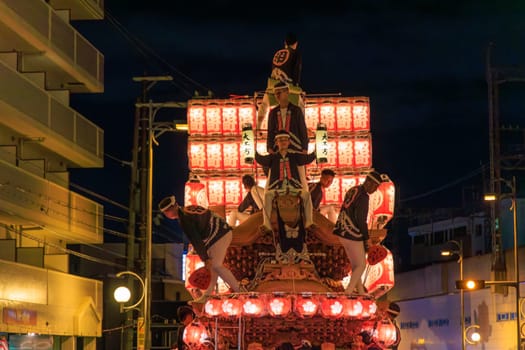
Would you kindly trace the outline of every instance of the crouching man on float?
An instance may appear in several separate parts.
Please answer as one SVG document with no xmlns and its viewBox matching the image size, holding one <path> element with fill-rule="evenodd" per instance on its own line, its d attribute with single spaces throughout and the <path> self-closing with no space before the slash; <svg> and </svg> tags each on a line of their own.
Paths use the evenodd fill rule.
<svg viewBox="0 0 525 350">
<path fill-rule="evenodd" d="M 195 303 L 204 303 L 212 293 L 216 285 L 219 276 L 225 281 L 234 292 L 239 292 L 241 288 L 240 284 L 230 270 L 223 265 L 227 250 L 232 240 L 232 228 L 220 217 L 208 209 L 199 206 L 191 205 L 193 206 L 180 207 L 176 201 L 175 196 L 171 196 L 163 199 L 158 206 L 160 211 L 169 219 L 178 219 L 185 234 L 201 259 L 210 271 L 211 281 L 209 286 L 198 299 L 194 300 Z"/>
<path fill-rule="evenodd" d="M 304 228 L 311 228 L 313 224 L 312 202 L 309 192 L 304 190 L 301 181 L 298 169 L 298 166 L 309 164 L 317 157 L 315 152 L 308 154 L 300 153 L 295 151 L 289 150 L 290 140 L 290 135 L 287 131 L 281 130 L 274 137 L 278 150 L 277 152 L 267 155 L 262 155 L 256 152 L 255 159 L 260 165 L 268 167 L 270 170 L 263 210 L 263 223 L 262 230 L 272 232 L 271 221 L 271 215 L 274 198 L 279 194 L 284 194 L 288 193 L 300 195 L 303 205 Z"/>
</svg>

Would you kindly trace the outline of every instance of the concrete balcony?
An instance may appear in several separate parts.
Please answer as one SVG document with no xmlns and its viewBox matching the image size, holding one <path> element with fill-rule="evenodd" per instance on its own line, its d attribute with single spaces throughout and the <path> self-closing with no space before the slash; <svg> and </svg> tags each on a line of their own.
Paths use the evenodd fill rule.
<svg viewBox="0 0 525 350">
<path fill-rule="evenodd" d="M 14 51 L 19 54 L 18 70 L 22 72 L 46 72 L 46 89 L 62 89 L 66 88 L 74 92 L 103 92 L 104 84 L 104 56 L 82 36 L 50 6 L 44 1 L 0 0 L 0 51 L 7 52 Z"/>
<path fill-rule="evenodd" d="M 5 126 L 26 137 L 37 138 L 41 141 L 41 146 L 59 155 L 65 159 L 68 165 L 79 167 L 103 167 L 104 139 L 103 130 L 41 88 L 35 83 L 0 60 L 0 120 L 0 126 Z"/>
<path fill-rule="evenodd" d="M 104 15 L 104 0 L 49 0 L 49 4 L 56 10 L 63 10 L 65 9 L 70 11 L 70 15 L 72 20 L 98 20 L 103 19 Z"/>
<path fill-rule="evenodd" d="M 0 285 L 0 306 L 3 310 L 3 317 L 0 321 L 0 332 L 21 333 L 33 332 L 37 333 L 70 336 L 97 337 L 102 336 L 102 313 L 103 299 L 102 282 L 63 273 L 16 263 L 0 260 L 0 274 L 2 278 Z"/>
<path fill-rule="evenodd" d="M 86 243 L 95 244 L 103 242 L 103 206 L 69 190 L 7 162 L 0 160 L 0 222 L 9 225 L 22 225 L 31 229 L 31 235 L 42 241 L 50 240 L 54 241 L 59 240 L 65 244 L 76 243 Z"/>
</svg>

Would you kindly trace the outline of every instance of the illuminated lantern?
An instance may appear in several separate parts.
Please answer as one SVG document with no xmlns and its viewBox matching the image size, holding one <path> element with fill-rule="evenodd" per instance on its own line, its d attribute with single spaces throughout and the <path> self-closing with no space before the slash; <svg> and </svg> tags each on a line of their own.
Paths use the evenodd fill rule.
<svg viewBox="0 0 525 350">
<path fill-rule="evenodd" d="M 222 301 L 222 315 L 228 317 L 237 317 L 241 314 L 243 305 L 242 300 L 238 299 L 227 298 Z"/>
<path fill-rule="evenodd" d="M 343 198 L 347 191 L 351 188 L 363 182 L 358 178 L 359 177 L 353 176 L 349 176 L 343 175 L 341 178 L 341 190 L 342 192 L 341 197 Z M 365 177 L 363 175 L 363 181 Z"/>
<path fill-rule="evenodd" d="M 336 297 L 332 296 L 327 296 L 325 297 L 321 297 L 320 304 L 321 313 L 324 317 L 331 318 L 335 318 L 339 317 L 343 314 L 344 306 L 340 299 Z"/>
<path fill-rule="evenodd" d="M 369 101 L 355 101 L 352 107 L 353 131 L 369 131 L 370 129 Z"/>
<path fill-rule="evenodd" d="M 338 163 L 338 167 L 354 167 L 354 157 L 353 140 L 340 138 L 337 143 Z"/>
<path fill-rule="evenodd" d="M 324 198 L 322 204 L 335 204 L 340 205 L 341 201 L 342 201 L 341 196 L 341 185 L 340 178 L 336 177 L 333 181 L 331 185 L 329 187 L 325 188 L 324 194 Z"/>
<path fill-rule="evenodd" d="M 393 288 L 394 284 L 394 271 L 393 256 L 391 252 L 385 247 L 383 248 L 387 250 L 387 255 L 385 259 L 378 263 L 374 265 L 368 267 L 368 274 L 366 280 L 364 284 L 370 294 L 377 298 L 383 295 Z"/>
<path fill-rule="evenodd" d="M 371 158 L 372 160 L 371 151 L 371 141 L 369 137 L 354 138 L 354 166 L 357 168 L 370 167 L 372 163 Z"/>
<path fill-rule="evenodd" d="M 243 298 L 242 310 L 242 314 L 246 316 L 257 317 L 262 317 L 265 313 L 265 299 L 263 295 L 250 295 Z"/>
<path fill-rule="evenodd" d="M 255 123 L 255 107 L 252 103 L 247 105 L 242 105 L 238 108 L 239 120 L 239 125 L 249 124 L 254 125 Z"/>
<path fill-rule="evenodd" d="M 198 205 L 208 209 L 208 202 L 205 185 L 201 182 L 198 177 L 194 175 L 190 175 L 190 179 L 185 185 L 185 191 L 184 204 L 185 206 L 194 205 Z"/>
<path fill-rule="evenodd" d="M 222 108 L 222 131 L 224 135 L 229 134 L 233 135 L 237 134 L 239 130 L 238 125 L 238 120 L 237 109 L 234 105 L 229 105 Z"/>
<path fill-rule="evenodd" d="M 329 150 L 328 143 L 328 136 L 327 129 L 325 124 L 321 123 L 317 125 L 316 136 L 316 154 L 318 163 L 326 163 L 328 160 L 328 154 Z"/>
<path fill-rule="evenodd" d="M 204 264 L 198 255 L 194 253 L 189 253 L 186 255 L 185 262 L 185 288 L 189 288 L 193 287 L 189 284 L 189 277 L 194 271 L 203 266 L 204 266 Z M 187 249 L 190 251 L 191 249 L 192 248 Z"/>
<path fill-rule="evenodd" d="M 353 131 L 352 115 L 352 111 L 351 106 L 348 102 L 343 104 L 339 104 L 336 106 L 337 126 L 337 131 L 341 132 L 342 131 Z"/>
<path fill-rule="evenodd" d="M 342 297 L 341 301 L 343 305 L 343 310 L 342 317 L 356 318 L 360 316 L 362 314 L 363 310 L 363 305 L 361 302 L 361 300 L 355 297 Z"/>
<path fill-rule="evenodd" d="M 378 229 L 382 229 L 390 220 L 393 216 L 395 203 L 395 185 L 390 181 L 386 182 L 382 182 L 374 193 L 370 195 L 369 208 L 370 217 L 368 221 L 369 223 L 369 228 Z"/>
<path fill-rule="evenodd" d="M 290 297 L 284 295 L 279 293 L 276 293 L 268 299 L 267 304 L 268 311 L 270 315 L 277 317 L 282 317 L 286 316 L 290 313 L 292 304 Z"/>
<path fill-rule="evenodd" d="M 206 153 L 207 163 L 206 170 L 222 170 L 223 167 L 222 158 L 223 160 L 222 147 L 221 143 L 215 142 L 206 143 Z"/>
<path fill-rule="evenodd" d="M 216 105 L 208 105 L 206 108 L 206 132 L 208 135 L 215 134 L 222 134 L 222 126 L 221 109 Z"/>
<path fill-rule="evenodd" d="M 190 135 L 203 135 L 206 133 L 205 114 L 205 108 L 200 105 L 196 105 L 188 107 L 188 127 Z"/>
<path fill-rule="evenodd" d="M 241 152 L 242 158 L 245 163 L 252 164 L 254 160 L 255 154 L 255 136 L 251 124 L 245 124 L 242 129 Z"/>
<path fill-rule="evenodd" d="M 224 179 L 210 178 L 207 183 L 208 197 L 209 205 L 213 206 L 224 205 Z"/>
<path fill-rule="evenodd" d="M 377 310 L 377 306 L 376 302 L 372 299 L 366 298 L 361 298 L 361 303 L 363 307 L 361 314 L 358 318 L 363 319 L 367 319 L 371 317 L 375 314 Z"/>
<path fill-rule="evenodd" d="M 195 347 L 199 347 L 209 340 L 209 333 L 203 325 L 198 322 L 192 322 L 191 324 L 185 327 L 183 335 L 183 339 L 186 344 L 191 348 Z"/>
<path fill-rule="evenodd" d="M 240 164 L 240 160 L 239 143 L 237 142 L 229 142 L 227 141 L 222 143 L 223 159 L 223 169 L 226 170 L 230 169 L 231 170 L 238 170 Z"/>
<path fill-rule="evenodd" d="M 204 306 L 204 311 L 208 316 L 212 317 L 216 317 L 222 314 L 223 313 L 222 308 L 222 300 L 218 297 L 211 297 L 211 298 L 207 300 Z"/>
<path fill-rule="evenodd" d="M 204 170 L 207 168 L 206 155 L 206 144 L 201 142 L 192 142 L 188 148 L 189 150 L 189 154 L 188 156 L 190 164 L 190 168 L 194 170 Z"/>
<path fill-rule="evenodd" d="M 320 123 L 322 123 L 326 126 L 327 130 L 335 131 L 336 129 L 336 120 L 335 107 L 335 103 L 331 102 L 333 103 L 327 103 L 323 104 L 320 108 Z"/>
<path fill-rule="evenodd" d="M 297 296 L 295 303 L 295 310 L 298 315 L 302 317 L 311 317 L 317 314 L 318 308 L 319 307 L 318 300 L 310 294 L 304 292 L 304 294 Z"/>
<path fill-rule="evenodd" d="M 319 106 L 317 105 L 313 105 L 311 106 L 307 106 L 305 109 L 305 119 L 306 125 L 308 129 L 313 129 L 318 125 L 319 121 Z"/>
<path fill-rule="evenodd" d="M 242 180 L 238 178 L 227 178 L 224 180 L 225 198 L 224 205 L 233 205 L 237 206 L 242 200 Z"/>
<path fill-rule="evenodd" d="M 372 337 L 375 343 L 386 348 L 391 346 L 396 343 L 397 339 L 397 331 L 395 325 L 387 318 L 386 318 L 376 323 L 374 331 Z"/>
</svg>

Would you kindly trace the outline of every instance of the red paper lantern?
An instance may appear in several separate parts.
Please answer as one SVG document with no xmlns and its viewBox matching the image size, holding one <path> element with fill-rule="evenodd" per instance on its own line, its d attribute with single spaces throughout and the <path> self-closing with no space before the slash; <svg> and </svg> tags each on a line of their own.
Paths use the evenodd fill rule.
<svg viewBox="0 0 525 350">
<path fill-rule="evenodd" d="M 295 310 L 298 315 L 302 317 L 311 317 L 318 313 L 319 304 L 317 298 L 307 294 L 303 294 L 305 295 L 300 295 L 296 297 L 295 304 Z"/>
<path fill-rule="evenodd" d="M 383 295 L 393 288 L 395 280 L 394 279 L 394 270 L 393 255 L 387 248 L 383 246 L 383 248 L 387 250 L 387 254 L 385 258 L 380 262 L 374 265 L 369 266 L 367 278 L 364 284 L 370 294 L 377 298 Z"/>
<path fill-rule="evenodd" d="M 223 170 L 223 157 L 222 144 L 218 142 L 211 142 L 206 144 L 206 159 L 207 163 L 206 170 Z"/>
<path fill-rule="evenodd" d="M 210 178 L 207 183 L 208 197 L 209 205 L 212 206 L 224 205 L 224 180 L 220 178 Z"/>
<path fill-rule="evenodd" d="M 280 294 L 275 294 L 269 298 L 267 304 L 268 311 L 270 315 L 277 317 L 282 317 L 286 316 L 290 313 L 292 304 L 290 297 Z"/>
<path fill-rule="evenodd" d="M 185 262 L 185 286 L 186 288 L 190 288 L 192 287 L 190 283 L 189 282 L 190 277 L 193 273 L 193 272 L 204 265 L 200 258 L 197 254 L 196 254 L 191 253 L 186 255 Z"/>
<path fill-rule="evenodd" d="M 229 298 L 225 298 L 222 302 L 222 315 L 226 317 L 237 317 L 241 314 L 242 310 L 243 302 L 239 299 Z"/>
<path fill-rule="evenodd" d="M 319 122 L 319 114 L 320 108 L 319 110 L 319 105 L 310 105 L 305 108 L 305 121 L 307 128 L 307 129 L 314 130 Z"/>
<path fill-rule="evenodd" d="M 320 123 L 324 123 L 329 131 L 335 131 L 336 129 L 336 109 L 335 107 L 336 103 L 332 101 L 328 102 L 330 103 L 325 103 L 321 105 L 320 110 Z"/>
<path fill-rule="evenodd" d="M 240 146 L 239 142 L 227 141 L 222 144 L 223 158 L 223 169 L 226 170 L 230 169 L 233 170 L 238 170 L 241 161 L 239 148 Z"/>
<path fill-rule="evenodd" d="M 395 326 L 387 317 L 378 322 L 375 327 L 375 330 L 372 337 L 375 343 L 386 348 L 387 348 L 396 343 L 397 339 L 397 331 Z"/>
<path fill-rule="evenodd" d="M 205 108 L 200 105 L 195 106 L 188 107 L 188 127 L 190 135 L 202 135 L 206 134 L 205 112 Z"/>
<path fill-rule="evenodd" d="M 197 322 L 194 322 L 184 328 L 183 339 L 186 344 L 191 347 L 197 347 L 205 343 L 209 338 L 209 334 L 205 327 L 201 324 Z"/>
<path fill-rule="evenodd" d="M 354 139 L 354 166 L 357 168 L 367 168 L 371 167 L 372 163 L 372 156 L 371 141 L 369 137 L 360 137 Z"/>
<path fill-rule="evenodd" d="M 215 134 L 222 134 L 222 127 L 221 108 L 216 105 L 207 105 L 206 108 L 206 132 L 208 135 Z"/>
<path fill-rule="evenodd" d="M 336 106 L 337 124 L 337 131 L 341 132 L 348 131 L 346 132 L 353 131 L 352 118 L 352 111 L 350 103 L 341 103 Z"/>
<path fill-rule="evenodd" d="M 353 140 L 349 139 L 339 139 L 337 144 L 338 164 L 341 167 L 354 167 L 354 149 L 353 144 L 354 146 Z"/>
<path fill-rule="evenodd" d="M 393 217 L 395 204 L 395 187 L 392 181 L 381 183 L 376 191 L 370 195 L 369 210 L 370 214 L 369 227 L 376 229 L 382 229 L 390 220 Z"/>
<path fill-rule="evenodd" d="M 252 125 L 255 125 L 255 106 L 252 104 L 245 104 L 247 105 L 242 105 L 238 108 L 239 120 L 239 125 L 243 125 L 248 123 Z"/>
<path fill-rule="evenodd" d="M 335 297 L 331 296 L 321 297 L 320 301 L 320 305 L 321 313 L 324 317 L 331 318 L 336 318 L 342 315 L 344 310 L 344 306 L 340 298 Z"/>
<path fill-rule="evenodd" d="M 207 168 L 206 153 L 206 144 L 201 142 L 191 142 L 189 149 L 189 154 L 190 168 L 193 170 L 204 170 Z"/>
<path fill-rule="evenodd" d="M 352 109 L 353 129 L 355 131 L 366 131 L 370 130 L 370 122 L 369 105 L 369 101 L 357 101 L 352 105 Z"/>
<path fill-rule="evenodd" d="M 242 180 L 239 178 L 226 178 L 224 181 L 224 191 L 225 197 L 224 204 L 228 206 L 228 205 L 237 206 L 242 200 Z"/>
<path fill-rule="evenodd" d="M 209 299 L 205 303 L 204 307 L 204 311 L 208 316 L 212 317 L 216 317 L 222 314 L 223 310 L 222 309 L 222 303 L 223 303 L 220 297 L 213 297 Z"/>
<path fill-rule="evenodd" d="M 222 107 L 222 131 L 224 135 L 231 134 L 233 135 L 238 134 L 239 130 L 238 114 L 237 113 L 238 109 L 233 105 L 229 105 Z"/>
<path fill-rule="evenodd" d="M 246 316 L 255 317 L 259 317 L 263 316 L 266 312 L 265 307 L 265 297 L 262 295 L 250 295 L 243 298 L 242 310 L 242 314 Z"/>
<path fill-rule="evenodd" d="M 377 310 L 377 306 L 376 302 L 372 299 L 366 298 L 362 298 L 361 303 L 363 307 L 361 314 L 359 317 L 361 319 L 367 319 L 371 317 L 375 314 Z"/>
<path fill-rule="evenodd" d="M 343 311 L 342 316 L 345 317 L 353 318 L 357 318 L 362 314 L 363 310 L 363 304 L 361 303 L 361 299 L 359 299 L 355 297 L 342 297 L 341 301 L 343 305 Z"/>
<path fill-rule="evenodd" d="M 185 206 L 194 205 L 198 205 L 207 208 L 208 206 L 208 202 L 205 185 L 198 180 L 193 179 L 185 183 L 185 189 L 184 204 Z"/>
</svg>

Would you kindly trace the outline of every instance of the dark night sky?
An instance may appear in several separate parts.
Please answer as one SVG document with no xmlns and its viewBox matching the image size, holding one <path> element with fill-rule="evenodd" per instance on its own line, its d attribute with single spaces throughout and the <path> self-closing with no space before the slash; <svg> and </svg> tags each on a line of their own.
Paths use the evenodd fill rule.
<svg viewBox="0 0 525 350">
<path fill-rule="evenodd" d="M 326 1 L 292 7 L 289 2 L 270 2 L 206 1 L 166 5 L 175 1 L 142 1 L 106 0 L 107 19 L 103 21 L 73 23 L 105 56 L 105 94 L 72 95 L 72 106 L 104 129 L 106 154 L 125 160 L 130 160 L 133 119 L 133 104 L 141 89 L 130 77 L 139 75 L 172 74 L 176 82 L 159 84 L 150 91 L 154 101 L 186 101 L 194 90 L 211 89 L 217 97 L 224 98 L 230 94 L 249 95 L 264 89 L 273 52 L 281 46 L 288 30 L 297 33 L 303 57 L 302 87 L 309 93 L 340 93 L 344 96 L 369 96 L 371 100 L 371 127 L 373 142 L 373 166 L 380 171 L 388 173 L 396 184 L 402 199 L 426 193 L 464 177 L 488 162 L 488 111 L 485 56 L 489 42 L 495 42 L 493 61 L 500 65 L 525 65 L 525 6 L 518 1 L 354 1 L 342 2 Z M 182 193 L 186 165 L 183 137 L 167 133 L 160 138 L 161 145 L 155 153 L 155 198 L 172 192 Z M 73 172 L 72 181 L 123 203 L 128 203 L 129 169 L 106 157 L 106 169 L 83 169 Z M 523 126 L 523 115 L 525 86 L 506 85 L 501 92 L 502 121 Z M 441 190 L 440 205 L 457 205 L 458 194 L 447 195 L 445 201 Z M 426 195 L 424 204 L 430 206 L 438 201 Z M 163 112 L 158 118 L 175 119 Z"/>
</svg>

